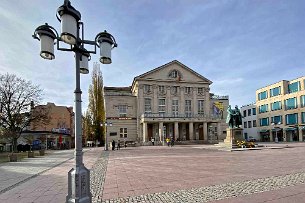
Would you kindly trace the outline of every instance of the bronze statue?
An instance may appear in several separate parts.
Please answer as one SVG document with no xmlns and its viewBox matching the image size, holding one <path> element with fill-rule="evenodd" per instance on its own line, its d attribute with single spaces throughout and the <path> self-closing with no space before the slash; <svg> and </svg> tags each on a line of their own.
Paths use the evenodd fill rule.
<svg viewBox="0 0 305 203">
<path fill-rule="evenodd" d="M 237 105 L 236 105 L 234 110 L 231 109 L 231 105 L 229 105 L 227 109 L 227 116 L 226 123 L 230 124 L 229 125 L 229 128 L 239 128 L 240 125 L 242 125 L 242 119 L 240 110 L 239 110 Z"/>
</svg>

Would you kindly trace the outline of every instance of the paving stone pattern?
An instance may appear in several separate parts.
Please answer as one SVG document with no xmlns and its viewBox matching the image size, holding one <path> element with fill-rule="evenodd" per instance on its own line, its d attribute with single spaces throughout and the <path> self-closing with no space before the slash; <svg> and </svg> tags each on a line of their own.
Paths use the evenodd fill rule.
<svg viewBox="0 0 305 203">
<path fill-rule="evenodd" d="M 108 160 L 109 156 L 109 152 L 105 151 L 101 154 L 101 155 L 97 161 L 94 165 L 90 172 L 90 182 L 91 182 L 90 186 L 92 194 L 92 200 L 93 202 L 97 202 L 100 197 L 100 193 L 101 195 L 103 191 L 104 180 L 105 182 L 105 177 L 107 169 Z"/>
<path fill-rule="evenodd" d="M 194 188 L 187 190 L 180 190 L 172 192 L 167 192 L 148 194 L 138 196 L 105 200 L 99 200 L 96 202 L 109 203 L 126 203 L 143 202 L 154 203 L 152 202 L 161 203 L 185 203 L 206 202 L 241 196 L 275 190 L 299 184 L 305 184 L 305 172 L 297 173 L 279 176 L 275 176 L 271 177 L 252 180 L 242 181 L 223 184 L 210 186 L 206 187 Z"/>
</svg>

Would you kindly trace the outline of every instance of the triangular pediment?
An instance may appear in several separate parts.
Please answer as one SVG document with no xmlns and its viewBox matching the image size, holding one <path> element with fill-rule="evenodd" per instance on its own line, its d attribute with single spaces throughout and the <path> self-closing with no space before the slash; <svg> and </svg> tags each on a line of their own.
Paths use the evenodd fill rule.
<svg viewBox="0 0 305 203">
<path fill-rule="evenodd" d="M 212 82 L 198 73 L 194 71 L 190 68 L 188 67 L 176 60 L 173 61 L 168 63 L 154 69 L 145 73 L 134 78 L 134 81 L 139 80 L 149 80 L 168 81 L 194 82 L 212 84 Z"/>
</svg>

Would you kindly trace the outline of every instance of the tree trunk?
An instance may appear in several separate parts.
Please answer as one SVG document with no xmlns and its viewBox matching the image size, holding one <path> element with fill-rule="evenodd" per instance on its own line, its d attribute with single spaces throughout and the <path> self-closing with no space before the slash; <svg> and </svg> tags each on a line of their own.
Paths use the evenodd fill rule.
<svg viewBox="0 0 305 203">
<path fill-rule="evenodd" d="M 13 138 L 12 144 L 12 148 L 13 152 L 17 152 L 17 138 Z"/>
</svg>

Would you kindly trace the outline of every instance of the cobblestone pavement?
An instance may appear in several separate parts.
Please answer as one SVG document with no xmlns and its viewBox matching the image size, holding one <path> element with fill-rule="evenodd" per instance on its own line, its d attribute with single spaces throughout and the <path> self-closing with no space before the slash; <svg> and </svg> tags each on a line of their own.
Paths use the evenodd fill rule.
<svg viewBox="0 0 305 203">
<path fill-rule="evenodd" d="M 185 203 L 206 202 L 236 197 L 243 196 L 255 193 L 259 193 L 269 191 L 276 190 L 287 187 L 305 183 L 305 172 L 300 173 L 286 175 L 270 177 L 261 179 L 244 181 L 223 184 L 210 186 L 206 187 L 194 188 L 187 190 L 180 190 L 172 192 L 155 193 L 123 198 L 112 199 L 100 201 L 98 202 L 107 203 L 123 203 L 136 202 L 159 203 Z"/>
</svg>

